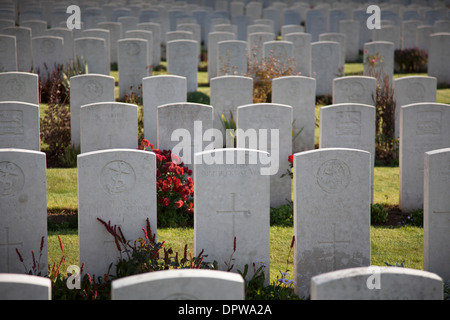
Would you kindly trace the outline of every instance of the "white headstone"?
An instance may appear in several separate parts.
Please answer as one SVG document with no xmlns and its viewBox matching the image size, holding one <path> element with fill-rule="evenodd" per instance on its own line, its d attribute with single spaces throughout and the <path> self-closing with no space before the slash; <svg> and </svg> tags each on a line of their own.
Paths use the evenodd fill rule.
<svg viewBox="0 0 450 320">
<path fill-rule="evenodd" d="M 35 253 L 36 268 L 45 275 L 47 271 L 47 234 L 47 209 L 46 186 L 46 160 L 45 153 L 29 150 L 9 148 L 0 148 L 0 269 L 0 273 L 25 273 L 33 269 L 32 249 Z M 23 264 L 17 255 L 16 250 L 20 252 L 23 259 Z M 42 255 L 38 260 L 43 236 Z"/>
<path fill-rule="evenodd" d="M 118 40 L 122 38 L 122 25 L 118 22 L 114 22 L 109 21 L 105 22 L 101 22 L 97 24 L 98 28 L 109 30 L 110 34 L 110 59 L 111 63 L 118 63 Z"/>
<path fill-rule="evenodd" d="M 332 86 L 333 80 L 339 76 L 340 68 L 340 44 L 332 41 L 319 41 L 311 44 L 311 68 L 313 76 L 316 80 L 316 96 L 332 95 Z"/>
<path fill-rule="evenodd" d="M 1 273 L 0 276 L 0 300 L 51 300 L 51 293 L 52 283 L 50 279 L 39 276 L 24 274 Z"/>
<path fill-rule="evenodd" d="M 36 105 L 39 104 L 38 77 L 35 73 L 22 72 L 4 72 L 0 74 L 0 88 L 4 89 L 0 91 L 0 101 L 14 101 L 31 103 Z"/>
<path fill-rule="evenodd" d="M 402 106 L 414 103 L 429 102 L 436 102 L 437 86 L 437 79 L 433 77 L 423 76 L 407 76 L 398 78 L 393 80 L 394 88 L 395 112 L 395 138 L 399 138 L 400 124 L 400 110 Z"/>
<path fill-rule="evenodd" d="M 338 42 L 340 45 L 340 68 L 342 74 L 344 71 L 345 64 L 346 48 L 346 35 L 341 33 L 324 33 L 319 35 L 319 41 L 331 41 Z"/>
<path fill-rule="evenodd" d="M 346 39 L 345 62 L 354 62 L 358 59 L 359 53 L 359 31 L 358 27 L 359 25 L 358 21 L 352 20 L 340 20 L 339 25 L 338 32 L 346 35 Z"/>
<path fill-rule="evenodd" d="M 218 66 L 219 62 L 218 47 L 218 43 L 222 41 L 231 40 L 236 40 L 236 34 L 228 32 L 212 32 L 208 34 L 208 79 L 209 81 L 213 78 L 218 76 Z"/>
<path fill-rule="evenodd" d="M 122 39 L 118 41 L 119 53 L 119 60 L 118 64 L 119 72 L 119 98 L 124 99 L 125 95 L 130 95 L 132 91 L 136 95 L 141 96 L 142 79 L 152 74 L 152 71 L 149 66 L 147 51 L 147 40 L 132 38 L 128 38 L 126 39 Z"/>
<path fill-rule="evenodd" d="M 194 201 L 194 243 L 196 255 L 204 249 L 204 254 L 208 255 L 207 261 L 217 261 L 219 270 L 227 270 L 233 264 L 232 272 L 243 271 L 246 264 L 248 265 L 248 278 L 254 274 L 253 263 L 259 268 L 261 263 L 265 264 L 264 273 L 268 284 L 270 264 L 270 176 L 261 174 L 262 164 L 262 159 L 268 156 L 266 152 L 246 149 L 227 148 L 207 151 L 195 154 L 194 183 L 195 196 Z M 213 192 L 213 190 L 220 190 L 220 192 Z"/>
<path fill-rule="evenodd" d="M 312 78 L 300 76 L 288 76 L 272 79 L 272 103 L 277 103 L 291 106 L 293 111 L 293 133 L 292 152 L 294 153 L 314 149 L 315 141 L 314 135 L 315 129 L 315 104 L 316 96 L 315 92 L 316 84 L 316 80 Z"/>
<path fill-rule="evenodd" d="M 415 48 L 416 46 L 417 27 L 418 27 L 423 24 L 420 20 L 408 20 L 402 22 L 402 30 L 401 45 L 402 49 L 408 49 Z"/>
<path fill-rule="evenodd" d="M 279 40 L 275 41 L 268 41 L 263 44 L 263 57 L 268 58 L 270 57 L 274 59 L 282 66 L 286 68 L 294 65 L 294 47 L 292 42 L 286 41 L 282 41 Z"/>
<path fill-rule="evenodd" d="M 226 132 L 222 122 L 222 114 L 228 122 L 231 121 L 231 115 L 236 122 L 237 112 L 237 107 L 253 103 L 253 79 L 249 77 L 228 75 L 229 76 L 222 76 L 210 79 L 210 102 L 214 109 L 214 128 L 221 130 L 223 137 L 223 144 L 226 145 L 226 142 L 230 137 Z"/>
<path fill-rule="evenodd" d="M 312 35 L 312 42 L 318 41 L 319 35 L 323 33 L 327 33 L 329 31 L 328 26 L 328 17 L 324 15 L 322 11 L 318 9 L 311 9 L 306 11 L 306 32 Z"/>
<path fill-rule="evenodd" d="M 425 152 L 424 173 L 424 236 L 424 270 L 436 273 L 444 279 L 450 279 L 450 271 L 446 266 L 450 260 L 450 203 L 447 190 L 450 190 L 450 148 L 446 148 Z"/>
<path fill-rule="evenodd" d="M 114 238 L 97 219 L 101 218 L 104 222 L 119 226 L 126 240 L 134 241 L 143 236 L 141 228 L 145 228 L 147 218 L 153 231 L 157 233 L 156 214 L 156 158 L 154 152 L 124 149 L 111 149 L 82 154 L 78 156 L 78 225 L 79 247 L 79 261 L 85 263 L 85 272 L 97 276 L 103 276 L 108 270 L 109 264 L 117 262 L 120 255 L 115 243 Z"/>
<path fill-rule="evenodd" d="M 275 39 L 275 34 L 267 32 L 257 32 L 248 34 L 247 47 L 250 62 L 259 64 L 262 60 L 263 56 L 263 46 L 265 42 L 272 41 Z"/>
<path fill-rule="evenodd" d="M 97 74 L 84 74 L 82 75 L 74 76 L 70 78 L 70 94 L 71 136 L 71 143 L 77 147 L 80 146 L 80 110 L 81 106 L 94 103 L 103 102 L 115 102 L 115 82 L 114 77 Z"/>
<path fill-rule="evenodd" d="M 64 64 L 69 64 L 73 61 L 74 57 L 74 45 L 73 34 L 72 30 L 70 30 L 66 28 L 61 28 L 55 27 L 53 28 L 47 29 L 45 32 L 46 35 L 55 36 L 63 38 L 63 53 L 64 57 L 63 58 Z"/>
<path fill-rule="evenodd" d="M 306 77 L 310 77 L 312 73 L 311 72 L 311 62 L 312 64 L 311 55 L 311 35 L 306 33 L 290 33 L 285 36 L 285 40 L 293 43 L 294 49 L 295 72 L 301 75 Z"/>
<path fill-rule="evenodd" d="M 174 103 L 158 106 L 158 148 L 162 150 L 167 149 L 172 150 L 173 153 L 179 156 L 184 164 L 193 167 L 194 153 L 204 151 L 204 146 L 210 144 L 203 141 L 205 131 L 213 127 L 213 107 L 209 105 L 185 102 L 187 103 Z"/>
<path fill-rule="evenodd" d="M 401 40 L 400 27 L 394 25 L 390 25 L 386 26 L 381 25 L 380 29 L 374 28 L 376 29 L 373 29 L 372 41 L 385 41 L 394 43 L 394 50 L 401 49 Z"/>
<path fill-rule="evenodd" d="M 17 56 L 16 38 L 13 36 L 0 34 L 0 72 L 13 72 L 18 71 Z"/>
<path fill-rule="evenodd" d="M 110 70 L 111 66 L 111 58 L 110 54 L 111 50 L 111 38 L 110 31 L 107 29 L 95 28 L 90 28 L 92 29 L 87 29 L 82 31 L 82 37 L 91 37 L 104 39 L 105 43 L 104 44 L 106 48 L 106 50 L 104 58 L 106 66 L 105 66 L 107 73 L 106 75 L 109 75 Z M 91 71 L 90 71 L 92 73 L 96 73 Z"/>
<path fill-rule="evenodd" d="M 227 40 L 225 41 L 221 41 L 217 43 L 218 55 L 218 76 L 229 75 L 243 75 L 247 74 L 247 44 L 245 41 L 235 40 Z"/>
<path fill-rule="evenodd" d="M 363 150 L 371 153 L 371 174 L 372 196 L 373 194 L 373 180 L 375 157 L 375 133 L 376 115 L 375 106 L 357 103 L 342 103 L 326 106 L 320 108 L 320 123 L 319 148 L 347 148 Z"/>
<path fill-rule="evenodd" d="M 446 125 L 450 122 L 450 105 L 446 104 L 425 102 L 402 106 L 400 113 L 400 139 L 399 162 L 399 193 L 400 197 L 399 202 L 400 209 L 404 212 L 409 212 L 413 210 L 423 208 L 424 164 L 424 152 L 444 148 L 450 147 L 450 126 Z"/>
<path fill-rule="evenodd" d="M 137 26 L 138 29 L 144 30 L 152 32 L 152 57 L 153 61 L 152 64 L 154 66 L 159 66 L 161 63 L 161 45 L 162 41 L 161 36 L 162 38 L 161 24 L 153 22 L 150 22 L 146 23 L 139 23 Z"/>
<path fill-rule="evenodd" d="M 432 76 L 437 78 L 437 85 L 446 85 L 450 84 L 450 59 L 446 58 L 450 56 L 450 31 L 447 33 L 434 33 L 429 35 L 430 42 L 430 46 L 428 54 L 428 75 Z"/>
<path fill-rule="evenodd" d="M 364 51 L 363 55 L 364 67 L 364 75 L 376 77 L 376 74 L 382 74 L 383 72 L 387 76 L 392 80 L 394 71 L 394 43 L 385 41 L 375 41 L 371 42 L 364 43 Z M 377 62 L 374 68 L 371 68 L 366 61 L 368 60 L 370 56 L 374 56 L 376 55 L 381 57 L 381 62 Z"/>
<path fill-rule="evenodd" d="M 23 72 L 30 72 L 32 68 L 33 61 L 32 52 L 32 35 L 31 28 L 23 27 L 16 27 L 12 26 L 14 27 L 9 27 L 2 30 L 1 29 L 1 33 L 11 35 L 16 37 L 17 59 L 17 63 L 18 67 L 17 70 Z"/>
<path fill-rule="evenodd" d="M 282 27 L 281 25 L 281 30 L 282 40 L 286 40 L 286 35 L 290 33 L 304 33 L 304 27 L 300 25 L 283 25 Z"/>
<path fill-rule="evenodd" d="M 136 149 L 138 146 L 138 131 L 137 106 L 132 104 L 113 102 L 100 102 L 81 106 L 80 109 L 80 133 L 81 153 L 105 149 L 120 148 L 125 148 Z"/>
<path fill-rule="evenodd" d="M 153 39 L 153 35 L 151 31 L 141 30 L 130 30 L 125 32 L 125 38 L 135 38 L 147 40 L 147 57 L 148 65 L 152 65 L 153 67 L 153 50 L 154 52 L 153 46 L 154 42 Z M 155 65 L 159 65 L 160 63 L 159 62 Z"/>
<path fill-rule="evenodd" d="M 430 45 L 430 36 L 433 32 L 433 27 L 428 25 L 422 25 L 417 27 L 416 32 L 416 41 L 415 45 L 421 50 L 425 50 L 428 54 L 429 51 Z"/>
<path fill-rule="evenodd" d="M 330 272 L 318 275 L 312 278 L 311 283 L 311 300 L 443 300 L 443 281 L 440 277 L 433 273 L 407 268 L 370 266 L 368 267 L 352 268 Z"/>
<path fill-rule="evenodd" d="M 111 294 L 112 300 L 244 300 L 245 285 L 244 280 L 241 275 L 224 271 L 195 269 L 180 269 L 178 270 L 167 270 L 136 275 L 114 280 L 111 284 Z"/>
<path fill-rule="evenodd" d="M 40 79 L 48 78 L 48 74 L 51 74 L 57 65 L 64 64 L 63 57 L 63 38 L 59 37 L 49 36 L 41 36 L 39 37 L 32 37 L 32 42 L 33 71 L 39 73 Z"/>
<path fill-rule="evenodd" d="M 158 146 L 157 132 L 158 130 L 157 107 L 165 104 L 181 102 L 186 102 L 187 98 L 187 82 L 185 77 L 170 75 L 159 75 L 155 76 L 147 77 L 143 79 L 143 114 L 144 136 L 149 142 L 155 146 Z"/>
<path fill-rule="evenodd" d="M 93 37 L 82 37 L 74 40 L 75 57 L 79 59 L 84 59 L 86 62 L 88 67 L 89 73 L 92 73 L 105 75 L 109 75 L 111 69 L 107 67 L 109 60 L 109 51 L 103 38 Z"/>
<path fill-rule="evenodd" d="M 236 125 L 237 129 L 236 136 L 238 148 L 245 148 L 256 149 L 268 152 L 271 156 L 270 187 L 270 203 L 271 207 L 279 207 L 291 201 L 291 180 L 289 175 L 281 176 L 286 173 L 289 168 L 288 158 L 292 153 L 292 107 L 287 105 L 268 103 L 260 103 L 240 106 L 237 109 Z"/>
<path fill-rule="evenodd" d="M 193 40 L 176 40 L 167 42 L 167 70 L 169 74 L 185 77 L 187 81 L 187 92 L 193 92 L 197 91 L 198 85 L 198 77 L 197 79 L 198 65 L 197 48 L 199 44 Z"/>
<path fill-rule="evenodd" d="M 310 283 L 312 277 L 325 272 L 354 267 L 369 266 L 371 257 L 370 228 L 370 204 L 371 198 L 370 153 L 361 150 L 337 148 L 329 148 L 302 152 L 294 155 L 294 204 L 295 268 L 296 292 L 300 297 L 309 295 Z"/>
<path fill-rule="evenodd" d="M 344 77 L 340 77 L 333 80 L 333 104 L 344 103 L 358 103 L 370 105 L 375 106 L 376 100 L 376 91 L 377 81 L 374 77 L 362 76 L 346 76 Z"/>
<path fill-rule="evenodd" d="M 4 102 L 0 102 L 0 148 L 16 148 L 40 151 L 39 111 L 39 105 L 24 102 L 12 101 L 6 101 Z"/>
</svg>

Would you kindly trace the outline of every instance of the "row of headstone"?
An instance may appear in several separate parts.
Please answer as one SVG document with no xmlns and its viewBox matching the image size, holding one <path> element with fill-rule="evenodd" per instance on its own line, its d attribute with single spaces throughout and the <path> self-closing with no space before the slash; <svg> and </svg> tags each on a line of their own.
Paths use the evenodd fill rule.
<svg viewBox="0 0 450 320">
<path fill-rule="evenodd" d="M 370 237 L 371 161 L 370 152 L 356 149 L 325 148 L 294 154 L 294 198 L 295 272 L 296 290 L 299 295 L 315 297 L 316 293 L 310 287 L 311 279 L 320 274 L 351 268 L 370 267 Z M 203 249 L 209 260 L 218 262 L 219 270 L 227 270 L 232 256 L 235 270 L 243 270 L 244 264 L 262 263 L 268 280 L 270 269 L 270 201 L 271 177 L 266 173 L 268 152 L 251 149 L 228 148 L 202 152 L 195 155 L 194 170 L 195 205 L 194 250 L 198 255 Z M 119 227 L 128 239 L 139 238 L 139 227 L 148 219 L 156 235 L 156 158 L 153 152 L 128 149 L 109 149 L 85 153 L 78 156 L 79 246 L 80 258 L 85 264 L 85 272 L 95 275 L 104 275 L 110 263 L 115 261 L 119 256 L 114 240 L 97 219 L 101 219 Z M 1 273 L 21 273 L 33 264 L 31 250 L 37 251 L 41 242 L 42 255 L 39 265 L 40 270 L 46 270 L 47 260 L 46 234 L 45 155 L 41 152 L 16 149 L 0 149 L 1 194 Z M 446 191 L 449 187 L 448 168 L 450 148 L 425 152 L 424 259 L 424 270 L 435 273 L 448 280 L 448 255 L 449 203 Z M 24 261 L 22 265 L 15 249 L 20 251 Z M 124 280 L 124 286 L 131 283 Z M 362 287 L 354 285 L 353 290 Z"/>
<path fill-rule="evenodd" d="M 206 129 L 215 128 L 222 131 L 221 143 L 214 148 L 226 146 L 227 135 L 221 122 L 222 115 L 228 118 L 230 113 L 239 119 L 238 107 L 252 104 L 252 78 L 238 76 L 224 76 L 211 79 L 211 106 L 200 106 L 207 110 L 207 115 L 195 119 L 194 113 L 179 109 L 186 105 L 186 79 L 176 76 L 156 76 L 144 78 L 144 135 L 153 145 L 171 149 L 178 144 L 170 141 L 174 130 L 185 127 L 184 122 L 203 121 L 201 138 Z M 72 143 L 76 146 L 82 145 L 82 152 L 111 148 L 137 148 L 137 106 L 114 102 L 114 78 L 95 74 L 71 77 L 71 119 Z M 319 147 L 350 147 L 369 151 L 374 156 L 374 102 L 376 79 L 369 77 L 341 77 L 334 80 L 333 105 L 322 108 L 319 141 Z M 29 73 L 3 73 L 0 79 L 7 90 L 3 90 L 5 96 L 1 98 L 1 116 L 2 126 L 0 138 L 2 147 L 13 147 L 40 151 L 39 130 L 39 108 L 37 102 L 37 76 Z M 315 79 L 301 76 L 274 78 L 272 103 L 292 106 L 292 120 L 286 119 L 276 125 L 282 128 L 293 128 L 293 133 L 279 136 L 293 137 L 292 148 L 287 146 L 279 156 L 280 164 L 285 164 L 283 154 L 314 149 Z M 412 76 L 394 80 L 397 119 L 398 123 L 396 136 L 400 138 L 400 111 L 406 104 L 427 103 L 424 108 L 431 111 L 419 113 L 430 118 L 423 118 L 417 126 L 437 126 L 424 136 L 429 138 L 424 144 L 434 141 L 432 146 L 425 146 L 426 151 L 448 146 L 446 127 L 441 125 L 445 123 L 445 104 L 442 111 L 434 112 L 436 97 L 436 79 L 432 77 Z M 422 191 L 419 183 L 410 183 L 405 179 L 422 180 L 420 173 L 423 168 L 421 158 L 415 161 L 419 166 L 407 164 L 414 158 L 419 140 L 404 133 L 399 140 L 402 154 L 411 153 L 401 165 L 400 179 L 402 204 L 406 211 L 422 207 L 421 198 Z M 189 163 L 193 163 L 193 153 L 204 150 L 208 144 L 203 142 L 190 151 Z M 252 115 L 246 128 L 255 127 L 258 117 Z M 165 108 L 161 105 L 179 103 L 178 107 Z M 408 194 L 417 194 L 409 205 Z M 188 132 L 194 137 L 194 128 L 192 123 Z M 190 148 L 194 146 L 190 143 L 182 148 Z M 16 101 L 15 96 L 19 96 L 23 101 Z M 403 130 L 409 130 L 409 126 L 403 126 Z M 368 110 L 368 115 L 360 110 Z M 82 144 L 80 131 L 84 137 Z M 241 107 L 241 120 L 244 115 Z M 82 117 L 80 110 L 84 110 Z M 160 131 L 158 141 L 158 127 Z"/>
<path fill-rule="evenodd" d="M 326 273 L 313 277 L 311 281 L 311 300 L 443 300 L 443 279 L 434 273 L 406 268 L 386 267 L 373 267 L 350 268 Z M 245 300 L 245 286 L 243 277 L 234 273 L 212 270 L 186 269 L 184 270 L 169 270 L 146 273 L 113 280 L 111 284 L 111 300 Z M 0 299 L 5 300 L 51 300 L 52 296 L 51 283 L 50 279 L 37 276 L 22 274 L 0 274 Z"/>
</svg>

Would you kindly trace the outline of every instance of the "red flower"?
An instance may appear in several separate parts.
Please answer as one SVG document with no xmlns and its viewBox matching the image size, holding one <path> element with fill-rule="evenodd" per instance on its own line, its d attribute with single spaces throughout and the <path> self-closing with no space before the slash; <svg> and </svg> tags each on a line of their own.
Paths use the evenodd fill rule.
<svg viewBox="0 0 450 320">
<path fill-rule="evenodd" d="M 143 139 L 141 142 L 141 144 L 144 149 L 149 147 L 150 146 L 150 142 L 146 139 Z"/>
<path fill-rule="evenodd" d="M 168 198 L 164 198 L 163 200 L 163 204 L 164 206 L 168 206 L 169 204 L 169 199 Z"/>
<path fill-rule="evenodd" d="M 175 164 L 179 164 L 181 163 L 181 159 L 176 155 L 175 154 L 171 154 L 171 158 L 172 162 L 177 163 Z"/>
<path fill-rule="evenodd" d="M 293 155 L 291 155 L 288 157 L 288 161 L 291 163 L 293 163 Z"/>
<path fill-rule="evenodd" d="M 174 203 L 174 205 L 177 209 L 178 208 L 182 207 L 183 205 L 183 201 L 181 200 L 177 201 Z"/>
<path fill-rule="evenodd" d="M 184 171 L 182 167 L 177 167 L 176 170 L 176 174 L 183 175 L 184 173 Z"/>
</svg>

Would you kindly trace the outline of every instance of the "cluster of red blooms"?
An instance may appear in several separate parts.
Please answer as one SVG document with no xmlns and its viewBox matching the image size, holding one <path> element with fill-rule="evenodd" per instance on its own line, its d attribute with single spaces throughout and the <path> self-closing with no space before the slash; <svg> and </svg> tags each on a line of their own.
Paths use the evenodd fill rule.
<svg viewBox="0 0 450 320">
<path fill-rule="evenodd" d="M 187 213 L 193 214 L 194 210 L 193 205 L 193 196 L 194 190 L 193 181 L 191 177 L 193 171 L 183 165 L 184 164 L 177 155 L 172 154 L 170 150 L 161 150 L 157 149 L 145 139 L 143 139 L 139 148 L 141 150 L 146 150 L 149 146 L 156 156 L 157 164 L 156 176 L 157 178 L 157 199 L 159 206 L 169 208 L 172 206 L 177 209 L 185 207 Z"/>
</svg>

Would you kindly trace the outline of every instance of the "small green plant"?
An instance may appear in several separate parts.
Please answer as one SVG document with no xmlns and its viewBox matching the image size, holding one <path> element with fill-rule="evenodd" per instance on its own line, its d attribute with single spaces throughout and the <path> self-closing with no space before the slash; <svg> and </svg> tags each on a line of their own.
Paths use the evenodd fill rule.
<svg viewBox="0 0 450 320">
<path fill-rule="evenodd" d="M 409 48 L 407 49 L 401 49 L 403 50 L 398 49 L 394 51 L 395 71 L 397 73 L 427 73 L 428 54 L 426 50 L 421 50 L 417 48 Z"/>
<path fill-rule="evenodd" d="M 47 167 L 63 167 L 72 166 L 75 161 L 76 163 L 76 156 L 77 150 L 72 147 L 71 142 L 70 111 L 69 105 L 63 104 L 49 104 L 48 108 L 44 113 L 44 117 L 40 119 L 40 131 L 41 141 L 46 145 L 41 149 L 46 153 Z"/>
<path fill-rule="evenodd" d="M 421 209 L 415 209 L 417 210 L 413 210 L 406 218 L 403 222 L 404 225 L 407 225 L 419 227 L 423 227 L 423 210 Z"/>
<path fill-rule="evenodd" d="M 228 120 L 223 113 L 222 115 L 221 113 L 221 121 L 226 131 L 225 143 L 226 145 L 226 141 L 233 141 L 233 146 L 236 146 L 236 137 L 235 133 L 237 128 L 236 125 L 232 111 L 230 111 L 230 119 Z"/>
<path fill-rule="evenodd" d="M 286 226 L 288 227 L 293 226 L 293 203 L 290 201 L 289 203 L 281 206 L 277 208 L 270 208 L 270 225 L 273 226 L 275 225 L 280 226 Z"/>
<path fill-rule="evenodd" d="M 388 213 L 384 206 L 380 204 L 371 204 L 371 224 L 382 224 L 386 222 L 388 217 Z"/>
<path fill-rule="evenodd" d="M 208 95 L 199 91 L 196 91 L 192 92 L 188 92 L 187 95 L 187 102 L 203 104 L 209 105 L 210 103 L 210 99 Z"/>
</svg>

